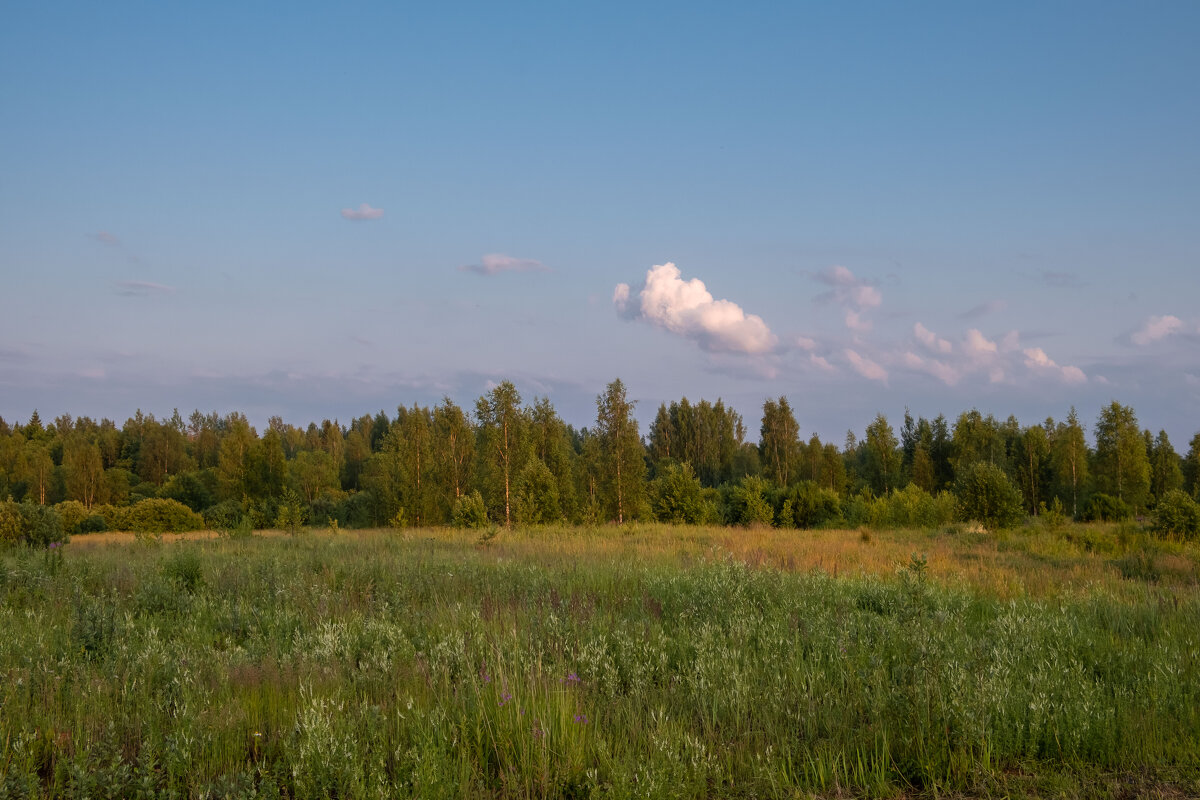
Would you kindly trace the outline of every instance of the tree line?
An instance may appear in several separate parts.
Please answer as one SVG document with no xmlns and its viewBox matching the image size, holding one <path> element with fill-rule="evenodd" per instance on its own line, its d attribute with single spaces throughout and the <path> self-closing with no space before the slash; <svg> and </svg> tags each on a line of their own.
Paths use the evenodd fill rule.
<svg viewBox="0 0 1200 800">
<path fill-rule="evenodd" d="M 664 402 L 642 436 L 624 385 L 615 379 L 598 398 L 595 424 L 578 429 L 564 422 L 546 397 L 526 403 L 511 382 L 503 382 L 480 397 L 469 411 L 446 398 L 432 408 L 417 405 L 360 417 L 345 425 L 329 420 L 299 428 L 273 416 L 261 434 L 241 413 L 156 417 L 139 412 L 118 428 L 112 420 L 64 415 L 46 425 L 35 412 L 23 425 L 0 420 L 0 498 L 41 506 L 69 503 L 98 525 L 121 509 L 151 501 L 172 501 L 214 527 L 248 518 L 255 527 L 274 527 L 283 510 L 315 524 L 335 523 L 350 527 L 448 524 L 474 509 L 475 519 L 503 525 L 620 523 L 630 519 L 807 526 L 830 520 L 864 522 L 863 515 L 886 513 L 903 522 L 905 503 L 937 518 L 950 514 L 946 499 L 980 463 L 1004 479 L 1024 514 L 1111 518 L 1145 513 L 1172 492 L 1200 496 L 1200 432 L 1181 457 L 1164 431 L 1143 430 L 1132 408 L 1114 402 L 1102 409 L 1089 437 L 1073 408 L 1065 418 L 1027 425 L 971 410 L 950 419 L 905 416 L 897 431 L 883 413 L 839 444 L 805 436 L 787 397 L 765 400 L 757 442 L 750 440 L 742 416 L 719 400 Z"/>
</svg>

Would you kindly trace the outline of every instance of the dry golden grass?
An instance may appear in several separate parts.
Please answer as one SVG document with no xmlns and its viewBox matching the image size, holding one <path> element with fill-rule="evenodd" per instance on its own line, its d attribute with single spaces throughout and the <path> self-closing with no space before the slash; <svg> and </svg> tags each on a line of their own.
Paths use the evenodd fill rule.
<svg viewBox="0 0 1200 800">
<path fill-rule="evenodd" d="M 504 530 L 484 542 L 478 532 L 439 528 L 345 530 L 309 529 L 302 536 L 339 538 L 356 542 L 391 536 L 439 547 L 481 549 L 495 559 L 513 558 L 538 562 L 574 561 L 653 562 L 685 565 L 730 557 L 753 567 L 795 572 L 819 570 L 834 576 L 890 575 L 909 564 L 914 555 L 925 559 L 928 578 L 948 585 L 969 586 L 999 597 L 1048 596 L 1103 587 L 1116 592 L 1137 584 L 1123 577 L 1118 559 L 1146 545 L 1145 541 L 1121 544 L 1116 526 L 1070 526 L 1056 531 L 1033 529 L 996 533 L 954 527 L 941 531 L 903 530 L 792 530 L 764 528 L 692 527 L 657 524 L 632 524 L 589 528 L 558 527 Z M 1151 558 L 1164 585 L 1193 589 L 1200 584 L 1200 546 L 1155 542 Z M 73 537 L 71 547 L 85 548 L 128 545 L 137 542 L 135 533 L 107 532 Z M 162 543 L 219 538 L 215 530 L 162 535 Z M 254 535 L 275 538 L 290 535 L 283 530 L 262 530 Z"/>
</svg>

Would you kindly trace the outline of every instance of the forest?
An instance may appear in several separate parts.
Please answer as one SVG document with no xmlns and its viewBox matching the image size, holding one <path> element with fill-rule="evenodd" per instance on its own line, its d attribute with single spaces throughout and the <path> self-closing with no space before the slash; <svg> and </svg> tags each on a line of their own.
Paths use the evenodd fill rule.
<svg viewBox="0 0 1200 800">
<path fill-rule="evenodd" d="M 621 380 L 614 380 L 598 398 L 595 425 L 578 429 L 564 422 L 546 397 L 526 402 L 511 382 L 499 383 L 467 410 L 447 398 L 433 408 L 415 405 L 352 419 L 348 425 L 328 419 L 299 428 L 273 416 L 261 434 L 242 413 L 174 415 L 163 420 L 139 411 L 119 427 L 112 420 L 64 415 L 46 424 L 36 412 L 23 424 L 0 421 L 0 538 L 21 539 L 21 508 L 29 518 L 54 506 L 65 534 L 110 530 L 174 530 L 330 526 L 347 528 L 452 525 L 465 527 L 622 522 L 629 520 L 809 528 L 823 526 L 928 527 L 959 519 L 1001 527 L 1038 514 L 1058 519 L 1114 520 L 1147 515 L 1166 533 L 1193 536 L 1200 525 L 1200 432 L 1181 457 L 1165 433 L 1142 428 L 1133 408 L 1114 402 L 1102 409 L 1089 434 L 1072 407 L 1064 419 L 1025 424 L 972 410 L 931 420 L 906 413 L 897 430 L 883 413 L 839 444 L 805 436 L 787 397 L 765 400 L 756 442 L 739 414 L 720 400 L 661 404 L 643 437 Z"/>
</svg>

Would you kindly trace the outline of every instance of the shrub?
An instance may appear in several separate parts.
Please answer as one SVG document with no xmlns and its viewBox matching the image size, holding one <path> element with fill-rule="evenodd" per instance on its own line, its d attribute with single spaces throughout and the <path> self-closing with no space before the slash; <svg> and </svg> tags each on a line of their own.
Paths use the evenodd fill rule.
<svg viewBox="0 0 1200 800">
<path fill-rule="evenodd" d="M 141 500 L 124 512 L 124 528 L 130 531 L 148 533 L 179 532 L 202 529 L 204 525 L 204 521 L 200 514 L 196 513 L 183 504 L 175 500 L 158 498 Z"/>
<path fill-rule="evenodd" d="M 730 494 L 730 505 L 729 510 L 730 522 L 751 527 L 758 526 L 771 526 L 774 520 L 774 512 L 765 495 L 769 487 L 767 481 L 759 477 L 747 476 L 739 483 Z"/>
<path fill-rule="evenodd" d="M 1160 499 L 1153 514 L 1152 530 L 1161 535 L 1178 536 L 1184 539 L 1193 539 L 1200 533 L 1200 506 L 1186 493 L 1180 490 L 1170 490 Z"/>
<path fill-rule="evenodd" d="M 780 524 L 786 527 L 814 528 L 827 523 L 839 521 L 842 515 L 841 501 L 837 494 L 831 490 L 820 487 L 812 481 L 802 481 L 788 489 L 783 496 L 783 507 L 780 514 Z"/>
<path fill-rule="evenodd" d="M 955 482 L 954 490 L 959 516 L 965 521 L 976 521 L 990 528 L 1007 528 L 1015 526 L 1023 516 L 1023 499 L 1019 490 L 999 467 L 987 462 L 976 462 L 967 467 Z"/>
<path fill-rule="evenodd" d="M 71 533 L 77 533 L 80 525 L 85 518 L 89 516 L 89 512 L 84 504 L 74 500 L 69 500 L 58 503 L 55 508 L 59 515 L 64 531 Z"/>
<path fill-rule="evenodd" d="M 203 511 L 203 518 L 206 526 L 211 529 L 221 531 L 230 530 L 237 526 L 245 516 L 241 503 L 233 500 L 226 500 L 211 506 Z"/>
<path fill-rule="evenodd" d="M 888 527 L 917 528 L 933 528 L 952 522 L 956 511 L 954 497 L 944 492 L 935 496 L 916 485 L 911 483 L 905 488 L 894 492 L 883 500 L 883 506 L 880 510 L 884 518 L 881 523 Z"/>
<path fill-rule="evenodd" d="M 1133 518 L 1133 510 L 1131 506 L 1120 499 L 1103 493 L 1097 493 L 1091 498 L 1084 512 L 1085 519 L 1096 521 L 1119 521 Z"/>
<path fill-rule="evenodd" d="M 85 534 L 103 532 L 108 530 L 108 526 L 105 519 L 102 515 L 93 513 L 80 522 L 77 529 L 78 533 Z"/>
<path fill-rule="evenodd" d="M 698 524 L 705 522 L 708 516 L 708 509 L 701 485 L 690 464 L 671 463 L 665 466 L 651 483 L 649 489 L 651 509 L 655 519 L 660 522 Z"/>
<path fill-rule="evenodd" d="M 455 502 L 451 515 L 451 525 L 456 528 L 467 529 L 481 529 L 487 527 L 488 523 L 487 511 L 481 494 L 474 490 L 471 494 L 458 497 Z"/>
<path fill-rule="evenodd" d="M 307 511 L 304 507 L 300 498 L 294 492 L 286 490 L 279 504 L 275 523 L 277 527 L 294 535 L 299 531 L 306 521 Z"/>
<path fill-rule="evenodd" d="M 37 547 L 45 547 L 55 542 L 65 542 L 70 538 L 63 529 L 61 520 L 54 507 L 37 505 L 27 502 L 19 504 L 11 501 L 0 502 L 0 544 L 24 544 Z"/>
<path fill-rule="evenodd" d="M 515 518 L 520 524 L 531 525 L 554 523 L 563 520 L 558 489 L 554 476 L 546 465 L 534 455 L 518 475 L 515 486 Z"/>
</svg>

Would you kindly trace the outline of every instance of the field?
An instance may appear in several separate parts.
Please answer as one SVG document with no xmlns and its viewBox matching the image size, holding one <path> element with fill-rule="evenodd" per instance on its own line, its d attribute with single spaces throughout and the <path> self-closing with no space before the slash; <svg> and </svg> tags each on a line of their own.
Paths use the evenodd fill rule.
<svg viewBox="0 0 1200 800">
<path fill-rule="evenodd" d="M 634 526 L 499 532 L 492 536 L 446 530 L 276 533 L 235 540 L 196 536 L 146 542 L 125 534 L 84 535 L 53 551 L 14 549 L 0 554 L 0 797 L 898 797 L 1186 797 L 1200 794 L 1200 547 L 1149 542 L 1135 526 L 1032 528 L 996 535 L 956 527 L 930 532 L 785 531 Z"/>
</svg>

